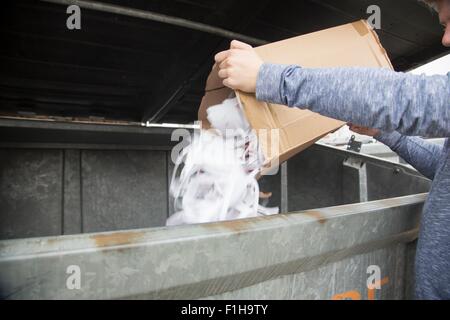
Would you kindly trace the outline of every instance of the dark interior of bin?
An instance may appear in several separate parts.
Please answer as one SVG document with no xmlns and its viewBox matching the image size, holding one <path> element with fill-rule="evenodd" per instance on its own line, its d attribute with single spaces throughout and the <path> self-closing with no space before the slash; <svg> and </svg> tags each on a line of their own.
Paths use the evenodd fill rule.
<svg viewBox="0 0 450 320">
<path fill-rule="evenodd" d="M 167 191 L 172 165 L 170 161 L 170 129 L 139 127 L 142 121 L 185 123 L 194 121 L 214 54 L 228 46 L 230 39 L 204 32 L 121 15 L 82 9 L 82 30 L 66 29 L 67 6 L 35 0 L 5 0 L 0 11 L 0 186 L 0 239 L 18 238 L 161 226 L 172 210 Z M 368 17 L 366 10 L 369 5 L 378 5 L 382 12 L 381 30 L 376 30 L 396 70 L 407 70 L 447 52 L 440 42 L 442 31 L 436 15 L 416 0 L 331 1 L 327 0 L 246 1 L 230 0 L 211 1 L 195 0 L 101 0 L 106 3 L 169 15 L 221 28 L 270 42 L 316 31 Z M 357 177 L 342 165 L 345 154 L 314 146 L 289 161 L 287 169 L 288 211 L 330 206 L 358 201 Z M 369 163 L 367 167 L 369 200 L 427 191 L 428 180 Z M 268 205 L 281 206 L 281 174 L 261 179 L 261 189 L 274 193 Z"/>
</svg>

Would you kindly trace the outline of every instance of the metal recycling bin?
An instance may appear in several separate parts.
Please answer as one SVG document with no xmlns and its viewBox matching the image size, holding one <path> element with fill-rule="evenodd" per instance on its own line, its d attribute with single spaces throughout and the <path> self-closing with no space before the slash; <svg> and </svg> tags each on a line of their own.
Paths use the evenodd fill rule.
<svg viewBox="0 0 450 320">
<path fill-rule="evenodd" d="M 200 298 L 225 299 L 411 299 L 415 247 L 421 210 L 430 186 L 429 180 L 407 166 L 348 151 L 317 144 L 284 163 L 276 175 L 263 177 L 260 182 L 261 190 L 273 192 L 268 206 L 279 206 L 283 213 L 279 215 L 223 222 L 172 227 L 164 227 L 165 220 L 173 211 L 167 190 L 173 166 L 170 156 L 174 142 L 169 138 L 173 129 L 1 119 L 0 127 L 0 297 L 4 299 L 109 299 L 121 298 L 144 299 L 193 299 Z M 371 280 L 378 288 L 367 286 Z"/>
</svg>

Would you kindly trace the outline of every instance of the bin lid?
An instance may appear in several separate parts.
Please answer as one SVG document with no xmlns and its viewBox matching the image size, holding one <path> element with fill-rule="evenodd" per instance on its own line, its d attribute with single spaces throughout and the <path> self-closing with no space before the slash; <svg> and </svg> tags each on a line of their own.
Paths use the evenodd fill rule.
<svg viewBox="0 0 450 320">
<path fill-rule="evenodd" d="M 81 8 L 81 29 L 68 30 L 66 21 L 70 14 L 66 13 L 67 5 L 29 0 L 20 1 L 8 0 L 2 2 L 0 72 L 0 116 L 15 114 L 21 116 L 49 116 L 102 119 L 114 121 L 188 123 L 196 120 L 198 107 L 203 93 L 205 81 L 213 63 L 213 54 L 228 47 L 230 39 L 202 31 L 124 15 Z M 270 42 L 316 31 L 368 17 L 367 2 L 357 0 L 341 1 L 322 0 L 286 1 L 281 6 L 277 0 L 262 0 L 257 2 L 232 0 L 212 1 L 150 1 L 146 0 L 102 1 L 103 4 L 113 4 L 198 22 Z M 380 6 L 381 14 L 381 29 L 376 31 L 396 70 L 408 70 L 448 51 L 441 44 L 442 31 L 436 14 L 417 1 L 374 1 L 369 4 Z"/>
</svg>

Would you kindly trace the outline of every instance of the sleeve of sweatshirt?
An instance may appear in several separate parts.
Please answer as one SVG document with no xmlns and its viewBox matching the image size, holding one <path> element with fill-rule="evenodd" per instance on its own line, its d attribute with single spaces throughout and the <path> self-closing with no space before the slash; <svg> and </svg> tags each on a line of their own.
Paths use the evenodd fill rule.
<svg viewBox="0 0 450 320">
<path fill-rule="evenodd" d="M 389 147 L 408 163 L 418 170 L 422 174 L 426 177 L 432 180 L 435 174 L 443 148 L 443 146 L 430 142 L 418 137 L 408 136 L 403 135 L 395 131 L 393 132 L 382 132 L 378 135 L 375 138 Z"/>
<path fill-rule="evenodd" d="M 428 137 L 450 137 L 450 73 L 445 76 L 435 76 L 415 75 L 392 71 L 387 69 L 367 68 L 303 68 L 293 65 L 265 64 L 261 66 L 258 76 L 256 87 L 256 99 L 294 107 L 307 108 L 322 115 L 368 127 L 375 128 L 390 132 L 398 131 L 406 135 L 414 135 Z"/>
</svg>

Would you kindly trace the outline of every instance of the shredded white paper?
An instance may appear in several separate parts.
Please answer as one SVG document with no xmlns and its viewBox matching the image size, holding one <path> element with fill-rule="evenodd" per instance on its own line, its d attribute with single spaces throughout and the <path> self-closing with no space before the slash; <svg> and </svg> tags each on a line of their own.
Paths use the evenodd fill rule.
<svg viewBox="0 0 450 320">
<path fill-rule="evenodd" d="M 201 130 L 195 133 L 190 144 L 183 149 L 176 161 L 169 192 L 174 199 L 174 208 L 177 212 L 168 218 L 166 225 L 173 225 L 212 222 L 245 218 L 278 213 L 278 208 L 267 208 L 259 205 L 259 188 L 256 177 L 264 163 L 264 158 L 259 146 L 256 134 L 251 128 L 236 97 L 224 100 L 221 104 L 213 106 L 207 109 L 207 118 L 215 130 Z"/>
</svg>

